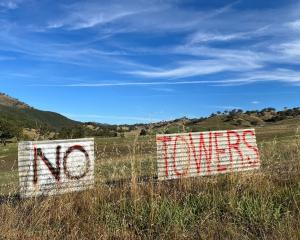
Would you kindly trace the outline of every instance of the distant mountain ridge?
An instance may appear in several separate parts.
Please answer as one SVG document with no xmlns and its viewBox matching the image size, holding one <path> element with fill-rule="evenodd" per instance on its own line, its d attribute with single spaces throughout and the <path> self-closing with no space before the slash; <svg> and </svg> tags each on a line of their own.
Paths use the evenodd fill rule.
<svg viewBox="0 0 300 240">
<path fill-rule="evenodd" d="M 54 112 L 38 110 L 22 102 L 3 93 L 0 93 L 0 119 L 4 119 L 4 120 L 15 124 L 21 127 L 28 128 L 35 128 L 46 127 L 51 128 L 55 130 L 59 130 L 65 127 L 72 127 L 82 123 L 70 119 L 60 114 Z"/>
<path fill-rule="evenodd" d="M 208 117 L 203 117 L 191 119 L 185 117 L 173 120 L 144 124 L 129 124 L 118 125 L 104 124 L 93 122 L 81 122 L 72 120 L 60 114 L 54 112 L 38 110 L 20 101 L 0 92 L 0 138 L 4 136 L 18 136 L 27 135 L 30 139 L 51 138 L 65 138 L 96 137 L 117 137 L 115 136 L 125 137 L 131 135 L 152 135 L 164 133 L 193 132 L 206 131 L 213 130 L 260 127 L 284 124 L 300 130 L 300 107 L 290 109 L 285 107 L 281 112 L 273 108 L 267 108 L 260 110 L 248 111 L 244 111 L 240 109 L 235 109 L 228 111 L 213 113 Z M 32 132 L 37 133 L 32 135 Z"/>
</svg>

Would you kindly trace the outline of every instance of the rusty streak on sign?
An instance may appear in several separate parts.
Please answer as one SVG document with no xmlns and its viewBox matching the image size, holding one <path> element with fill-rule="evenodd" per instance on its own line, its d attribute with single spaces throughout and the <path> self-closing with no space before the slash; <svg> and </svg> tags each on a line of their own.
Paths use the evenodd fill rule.
<svg viewBox="0 0 300 240">
<path fill-rule="evenodd" d="M 157 135 L 156 139 L 157 145 L 157 151 L 158 179 L 161 180 L 174 179 L 184 177 L 203 176 L 221 173 L 243 171 L 257 169 L 260 167 L 260 162 L 259 153 L 256 142 L 255 131 L 254 129 L 247 129 L 243 130 L 237 130 L 217 131 L 190 133 Z"/>
<path fill-rule="evenodd" d="M 36 142 L 20 142 L 18 148 L 18 161 L 20 188 L 20 194 L 22 198 L 44 195 L 51 195 L 77 191 L 92 188 L 94 184 L 94 139 L 74 139 L 72 140 L 38 141 Z"/>
</svg>

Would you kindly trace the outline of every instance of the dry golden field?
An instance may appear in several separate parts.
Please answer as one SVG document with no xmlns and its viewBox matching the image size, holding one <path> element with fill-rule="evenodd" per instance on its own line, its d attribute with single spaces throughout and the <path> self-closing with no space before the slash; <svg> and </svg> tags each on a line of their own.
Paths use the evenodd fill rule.
<svg viewBox="0 0 300 240">
<path fill-rule="evenodd" d="M 53 197 L 24 200 L 20 200 L 15 196 L 17 192 L 16 151 L 16 144 L 12 144 L 2 148 L 0 152 L 1 170 L 0 184 L 9 183 L 13 184 L 1 188 L 2 195 L 0 209 L 0 239 L 300 239 L 300 139 L 296 128 L 276 126 L 268 129 L 257 129 L 258 141 L 262 164 L 261 169 L 253 172 L 235 173 L 209 177 L 203 177 L 162 182 L 150 181 L 139 181 L 139 177 L 145 176 L 151 179 L 156 174 L 155 149 L 154 137 L 124 138 L 96 139 L 96 174 L 97 184 L 93 190 Z M 120 179 L 127 179 L 109 185 L 104 182 Z"/>
</svg>

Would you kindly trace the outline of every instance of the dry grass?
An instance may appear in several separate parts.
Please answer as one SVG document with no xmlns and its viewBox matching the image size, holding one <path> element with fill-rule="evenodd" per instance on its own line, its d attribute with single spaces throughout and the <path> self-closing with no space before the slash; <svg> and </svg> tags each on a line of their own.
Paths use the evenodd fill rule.
<svg viewBox="0 0 300 240">
<path fill-rule="evenodd" d="M 299 172 L 300 164 L 300 139 L 295 139 L 286 141 L 273 141 L 260 144 L 260 148 L 263 166 L 261 170 L 253 173 L 242 173 L 162 182 L 158 183 L 151 182 L 140 184 L 135 183 L 143 165 L 138 154 L 142 154 L 137 143 L 132 146 L 122 146 L 123 150 L 127 149 L 126 155 L 132 163 L 128 167 L 132 176 L 132 181 L 114 187 L 98 184 L 94 190 L 54 197 L 33 199 L 22 201 L 9 201 L 0 205 L 0 239 L 300 239 L 300 176 Z M 99 158 L 107 159 L 105 154 Z M 120 149 L 114 152 L 117 156 Z"/>
</svg>

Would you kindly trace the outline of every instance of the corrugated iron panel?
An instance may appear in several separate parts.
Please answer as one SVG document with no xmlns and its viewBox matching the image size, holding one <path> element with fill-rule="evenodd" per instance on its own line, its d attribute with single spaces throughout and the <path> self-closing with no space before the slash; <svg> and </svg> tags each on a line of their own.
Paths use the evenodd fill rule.
<svg viewBox="0 0 300 240">
<path fill-rule="evenodd" d="M 79 191 L 86 189 L 92 188 L 94 184 L 94 139 L 90 138 L 84 139 L 60 140 L 48 141 L 20 142 L 18 148 L 18 162 L 20 189 L 20 194 L 22 198 L 44 195 L 52 195 L 70 192 Z"/>
<path fill-rule="evenodd" d="M 191 133 L 156 135 L 157 151 L 158 180 L 174 179 L 184 177 L 203 176 L 221 173 L 244 171 L 256 169 L 260 168 L 260 161 L 259 154 L 256 142 L 255 129 L 243 129 L 241 130 L 216 131 Z"/>
</svg>

